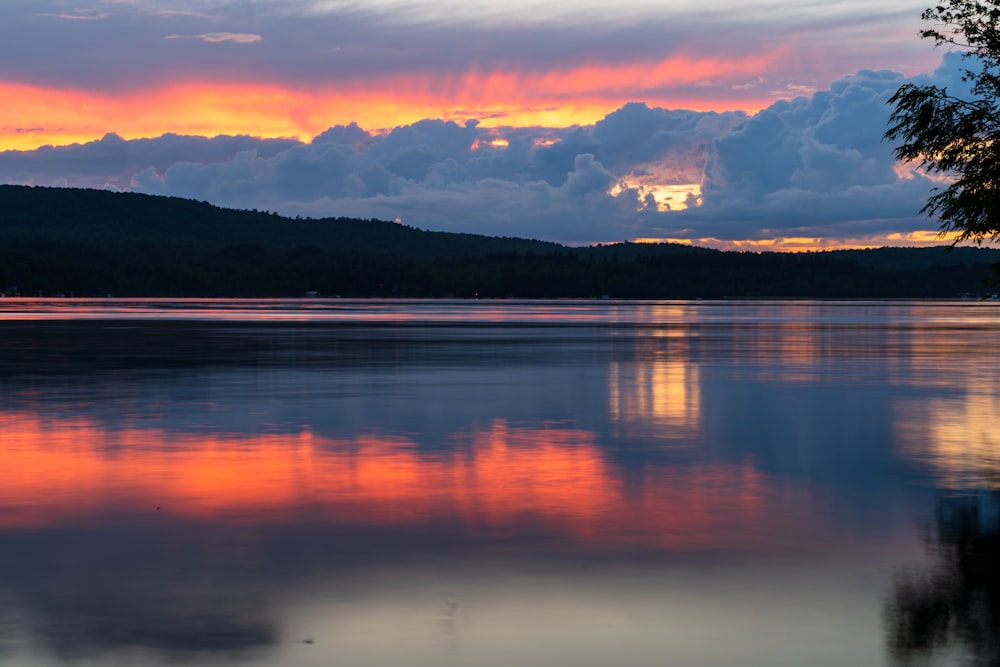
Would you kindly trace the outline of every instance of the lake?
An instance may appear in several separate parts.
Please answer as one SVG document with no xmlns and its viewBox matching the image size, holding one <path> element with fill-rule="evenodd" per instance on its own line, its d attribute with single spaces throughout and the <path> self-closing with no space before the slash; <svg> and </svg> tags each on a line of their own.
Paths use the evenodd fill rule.
<svg viewBox="0 0 1000 667">
<path fill-rule="evenodd" d="M 987 302 L 292 301 L 0 299 L 0 664 L 30 667 L 74 665 L 491 666 L 791 666 L 896 665 L 914 657 L 928 664 L 997 664 L 997 577 L 987 565 L 998 553 L 995 491 L 1000 485 L 1000 305 Z"/>
</svg>

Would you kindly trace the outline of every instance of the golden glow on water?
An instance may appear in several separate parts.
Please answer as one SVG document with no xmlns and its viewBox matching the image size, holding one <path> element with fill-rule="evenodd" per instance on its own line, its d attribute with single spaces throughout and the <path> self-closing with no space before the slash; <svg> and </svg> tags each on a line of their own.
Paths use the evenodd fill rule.
<svg viewBox="0 0 1000 667">
<path fill-rule="evenodd" d="M 481 430 L 455 434 L 456 447 L 442 452 L 421 451 L 409 438 L 368 435 L 342 441 L 310 434 L 191 435 L 137 427 L 115 432 L 92 420 L 49 417 L 25 410 L 0 416 L 0 469 L 4 470 L 4 484 L 0 488 L 0 529 L 39 527 L 125 512 L 149 512 L 235 524 L 322 519 L 345 524 L 408 525 L 455 518 L 471 530 L 512 530 L 528 521 L 544 527 L 545 534 L 599 547 L 634 543 L 656 548 L 687 549 L 746 543 L 748 536 L 775 530 L 768 518 L 781 513 L 774 490 L 750 462 L 737 465 L 714 463 L 643 467 L 639 487 L 626 487 L 621 469 L 605 460 L 591 433 L 558 425 L 539 428 L 517 427 L 500 420 Z M 669 400 L 650 397 L 651 407 L 671 424 L 676 418 Z M 657 378 L 670 382 L 678 369 L 668 365 Z"/>
<path fill-rule="evenodd" d="M 823 342 L 822 331 L 807 323 L 795 322 L 787 322 L 754 332 L 754 353 L 763 368 L 759 374 L 762 380 L 808 383 L 815 382 L 821 371 L 821 366 L 824 358 L 819 349 Z M 799 308 L 808 310 L 809 306 L 804 305 Z"/>
<path fill-rule="evenodd" d="M 614 361 L 611 365 L 609 395 L 609 409 L 611 421 L 624 430 L 640 429 L 661 438 L 673 439 L 690 438 L 698 434 L 701 427 L 701 407 L 699 373 L 697 365 L 681 360 L 659 360 L 635 366 L 623 366 Z"/>
<path fill-rule="evenodd" d="M 900 451 L 907 458 L 932 472 L 938 485 L 953 490 L 992 488 L 1000 489 L 1000 426 L 997 422 L 997 416 L 1000 412 L 1000 377 L 977 375 L 968 379 L 959 396 L 952 398 L 934 398 L 928 402 L 902 401 L 896 405 L 896 429 L 900 437 Z"/>
<path fill-rule="evenodd" d="M 878 665 L 886 662 L 882 615 L 894 572 L 921 562 L 934 492 L 996 483 L 1000 364 L 990 352 L 1000 330 L 1000 307 L 989 303 L 809 302 L 507 303 L 421 304 L 338 302 L 319 306 L 335 323 L 322 326 L 262 326 L 257 319 L 315 316 L 305 300 L 254 307 L 247 302 L 217 302 L 211 315 L 179 302 L 153 304 L 156 317 L 201 317 L 191 331 L 213 331 L 234 348 L 215 360 L 195 351 L 180 364 L 121 363 L 149 350 L 133 341 L 101 350 L 113 363 L 82 357 L 103 340 L 88 323 L 4 323 L 3 391 L 0 395 L 0 534 L 4 548 L 5 656 L 19 666 L 91 661 L 140 665 L 198 663 L 411 665 L 642 664 Z M 297 336 L 308 330 L 322 346 L 368 341 L 375 328 L 339 326 L 340 316 L 358 323 L 404 321 L 408 326 L 384 327 L 404 352 L 374 366 L 297 357 L 294 364 L 248 368 L 236 349 L 248 330 L 303 354 Z M 156 322 L 162 340 L 187 330 L 175 322 Z M 115 323 L 129 341 L 146 323 Z M 424 345 L 431 335 L 448 350 L 437 357 Z M 468 326 L 494 322 L 538 322 L 540 326 Z M 49 316 L 73 320 L 51 302 L 43 303 Z M 409 327 L 442 319 L 464 326 Z M 213 632 L 238 643 L 218 646 Z"/>
<path fill-rule="evenodd" d="M 699 435 L 702 426 L 701 399 L 701 384 L 698 365 L 691 361 L 691 339 L 683 329 L 657 328 L 650 336 L 636 339 L 635 362 L 624 364 L 615 361 L 611 362 L 609 377 L 609 418 L 623 433 L 641 432 L 655 439 L 689 439 Z M 654 309 L 655 317 L 662 322 L 681 317 L 683 306 L 665 306 Z"/>
</svg>

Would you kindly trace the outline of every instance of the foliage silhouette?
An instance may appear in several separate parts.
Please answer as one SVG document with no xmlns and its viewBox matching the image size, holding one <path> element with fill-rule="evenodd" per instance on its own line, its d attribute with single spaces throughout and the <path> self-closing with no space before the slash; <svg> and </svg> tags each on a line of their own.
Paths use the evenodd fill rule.
<svg viewBox="0 0 1000 667">
<path fill-rule="evenodd" d="M 977 0 L 948 0 L 923 12 L 922 18 L 935 26 L 922 31 L 922 37 L 932 39 L 936 45 L 960 49 L 970 65 L 962 71 L 962 78 L 969 86 L 969 95 L 957 95 L 942 86 L 903 84 L 888 101 L 895 106 L 885 135 L 887 139 L 904 141 L 894 151 L 899 160 L 919 162 L 927 171 L 955 179 L 946 187 L 936 189 L 922 211 L 940 220 L 942 232 L 958 231 L 957 241 L 970 240 L 979 243 L 1000 238 L 1000 98 L 1000 2 Z"/>
</svg>

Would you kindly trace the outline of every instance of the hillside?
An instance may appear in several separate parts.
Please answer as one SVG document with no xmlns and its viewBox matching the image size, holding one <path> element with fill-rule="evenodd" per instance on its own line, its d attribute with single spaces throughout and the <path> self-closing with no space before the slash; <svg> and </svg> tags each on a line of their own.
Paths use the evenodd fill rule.
<svg viewBox="0 0 1000 667">
<path fill-rule="evenodd" d="M 0 186 L 0 290 L 15 286 L 25 295 L 54 294 L 137 296 L 300 296 L 309 290 L 331 295 L 398 297 L 498 297 L 551 298 L 568 297 L 669 298 L 778 297 L 857 298 L 951 297 L 993 291 L 1000 251 L 993 249 L 894 248 L 797 254 L 723 252 L 673 244 L 614 244 L 575 249 L 544 241 L 425 231 L 390 222 L 341 218 L 293 219 L 266 212 L 233 210 L 184 199 L 80 189 Z"/>
<path fill-rule="evenodd" d="M 259 244 L 280 247 L 313 246 L 343 251 L 378 252 L 412 258 L 482 255 L 491 252 L 547 252 L 560 249 L 558 244 L 515 238 L 497 238 L 478 235 L 429 232 L 386 221 L 342 218 L 312 219 L 294 219 L 267 212 L 234 210 L 186 199 L 99 190 L 0 185 L 0 239 L 53 239 L 120 244 L 129 242 L 152 243 L 181 246 L 221 247 L 237 243 Z"/>
</svg>

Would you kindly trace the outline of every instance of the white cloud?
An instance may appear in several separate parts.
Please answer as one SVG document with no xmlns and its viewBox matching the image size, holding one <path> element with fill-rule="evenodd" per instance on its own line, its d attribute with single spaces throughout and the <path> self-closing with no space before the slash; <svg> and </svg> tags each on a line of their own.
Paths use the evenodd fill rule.
<svg viewBox="0 0 1000 667">
<path fill-rule="evenodd" d="M 155 16 L 167 18 L 185 17 L 186 18 L 217 19 L 220 17 L 196 11 L 185 10 L 161 9 L 150 12 Z"/>
<path fill-rule="evenodd" d="M 94 10 L 81 10 L 76 12 L 48 13 L 40 13 L 39 16 L 75 21 L 79 21 L 100 20 L 109 18 L 111 15 L 107 13 Z"/>
<path fill-rule="evenodd" d="M 212 43 L 232 42 L 244 44 L 248 44 L 262 41 L 263 37 L 257 34 L 251 33 L 212 32 L 195 35 L 168 35 L 163 38 L 170 40 L 179 39 L 196 39 L 207 42 Z"/>
</svg>

